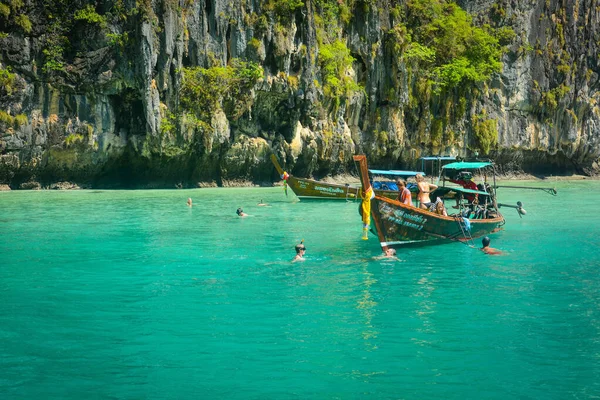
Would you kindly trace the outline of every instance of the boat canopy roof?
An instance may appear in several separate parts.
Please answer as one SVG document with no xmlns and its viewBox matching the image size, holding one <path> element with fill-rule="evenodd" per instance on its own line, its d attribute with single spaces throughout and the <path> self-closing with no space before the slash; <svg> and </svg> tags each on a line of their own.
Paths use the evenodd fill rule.
<svg viewBox="0 0 600 400">
<path fill-rule="evenodd" d="M 414 176 L 418 174 L 425 176 L 426 175 L 422 172 L 409 171 L 399 170 L 381 170 L 369 169 L 369 173 L 370 173 L 374 175 L 397 176 L 403 176 L 410 177 Z"/>
<path fill-rule="evenodd" d="M 444 194 L 449 192 L 452 191 L 461 193 L 474 194 L 485 195 L 489 195 L 490 193 L 484 191 L 469 189 L 464 188 L 460 187 L 455 187 L 443 186 L 445 187 L 440 187 L 434 191 L 440 191 L 444 192 Z"/>
<path fill-rule="evenodd" d="M 492 163 L 488 162 L 454 162 L 456 163 L 451 163 L 443 166 L 442 168 L 445 169 L 459 170 L 468 169 L 478 169 L 486 167 L 492 165 Z"/>
<path fill-rule="evenodd" d="M 431 161 L 444 160 L 442 161 L 451 160 L 456 160 L 456 157 L 452 156 L 426 156 L 424 157 L 420 157 L 421 160 L 427 161 Z"/>
</svg>

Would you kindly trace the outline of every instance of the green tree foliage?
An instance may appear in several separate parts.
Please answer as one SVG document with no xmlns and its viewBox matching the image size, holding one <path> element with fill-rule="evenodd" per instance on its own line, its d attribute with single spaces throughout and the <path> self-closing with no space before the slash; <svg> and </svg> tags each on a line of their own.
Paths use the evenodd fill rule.
<svg viewBox="0 0 600 400">
<path fill-rule="evenodd" d="M 473 126 L 474 137 L 476 141 L 476 145 L 483 154 L 488 154 L 493 147 L 497 146 L 498 138 L 497 121 L 494 119 L 487 119 L 485 111 L 482 114 L 474 116 L 472 120 Z"/>
<path fill-rule="evenodd" d="M 15 84 L 16 78 L 15 74 L 0 65 L 0 95 L 8 95 L 10 96 L 13 92 Z"/>
<path fill-rule="evenodd" d="M 0 16 L 2 16 L 4 18 L 8 18 L 10 15 L 11 11 L 9 6 L 3 3 L 0 3 Z"/>
<path fill-rule="evenodd" d="M 320 44 L 325 43 L 331 43 L 340 38 L 342 31 L 342 26 L 348 24 L 352 18 L 352 9 L 355 4 L 355 0 L 314 0 L 314 7 L 315 11 L 314 15 L 317 31 L 317 38 Z"/>
<path fill-rule="evenodd" d="M 24 14 L 22 14 L 15 17 L 15 22 L 18 26 L 22 28 L 25 33 L 31 33 L 32 29 L 32 24 L 28 16 Z"/>
<path fill-rule="evenodd" d="M 339 106 L 342 98 L 346 98 L 350 96 L 355 92 L 362 88 L 347 74 L 355 59 L 351 56 L 350 51 L 342 41 L 338 40 L 330 44 L 325 44 L 320 47 L 319 60 L 323 81 L 323 90 L 325 95 L 334 101 L 335 108 Z"/>
<path fill-rule="evenodd" d="M 289 21 L 296 10 L 304 6 L 304 2 L 301 0 L 268 0 L 264 6 L 267 11 L 274 11 L 279 20 L 283 22 Z"/>
<path fill-rule="evenodd" d="M 473 24 L 472 17 L 453 2 L 442 0 L 409 0 L 406 5 L 407 37 L 406 51 L 403 55 L 414 70 L 419 69 L 420 74 L 426 74 L 432 79 L 437 93 L 445 89 L 451 89 L 470 82 L 480 82 L 488 80 L 492 74 L 501 71 L 502 66 L 501 59 L 503 52 L 499 37 L 504 41 L 511 35 L 505 29 L 500 33 L 488 25 L 478 27 Z"/>
<path fill-rule="evenodd" d="M 105 17 L 97 13 L 93 5 L 87 5 L 85 8 L 77 10 L 74 15 L 74 21 L 81 21 L 85 22 L 89 24 L 96 24 L 102 28 L 106 27 L 107 22 Z"/>
<path fill-rule="evenodd" d="M 17 128 L 28 124 L 28 119 L 26 115 L 24 114 L 19 114 L 15 116 L 15 127 Z"/>
<path fill-rule="evenodd" d="M 258 81 L 263 78 L 263 69 L 258 64 L 251 62 L 244 62 L 234 58 L 229 65 L 222 67 L 202 68 L 196 67 L 183 69 L 183 82 L 181 92 L 181 105 L 185 111 L 190 112 L 200 120 L 209 121 L 213 112 L 223 107 L 227 114 L 235 118 L 241 116 L 247 109 L 251 91 Z"/>
<path fill-rule="evenodd" d="M 32 24 L 29 18 L 25 13 L 23 9 L 25 4 L 23 0 L 4 0 L 4 2 L 0 2 L 0 21 L 4 20 L 7 25 L 15 25 L 19 27 L 26 33 L 31 33 L 32 29 Z M 5 3 L 8 1 L 8 4 Z M 12 18 L 9 17 L 12 15 Z"/>
<path fill-rule="evenodd" d="M 77 144 L 81 143 L 85 140 L 84 139 L 83 135 L 79 134 L 69 134 L 65 139 L 65 143 L 67 147 L 70 147 Z"/>
</svg>

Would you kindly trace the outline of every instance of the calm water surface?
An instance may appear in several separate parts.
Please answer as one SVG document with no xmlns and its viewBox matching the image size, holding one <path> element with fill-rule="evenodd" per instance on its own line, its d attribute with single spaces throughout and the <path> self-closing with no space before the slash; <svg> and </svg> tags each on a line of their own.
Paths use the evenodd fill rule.
<svg viewBox="0 0 600 400">
<path fill-rule="evenodd" d="M 381 252 L 374 237 L 363 242 L 356 203 L 298 202 L 293 195 L 286 198 L 281 188 L 153 191 L 0 192 L 0 399 L 71 399 L 94 398 L 137 399 L 326 399 L 600 399 L 600 211 L 596 207 L 600 181 L 558 182 L 559 196 L 505 189 L 501 194 L 503 203 L 523 202 L 528 213 L 522 220 L 512 209 L 503 209 L 508 221 L 504 231 L 492 236 L 492 246 L 505 250 L 505 256 L 487 256 L 460 243 L 399 251 L 401 262 L 373 260 Z M 304 238 L 307 249 L 307 261 L 293 264 L 294 245 Z M 251 217 L 238 218 L 234 211 L 241 206 Z M 186 207 L 186 197 L 193 197 L 194 208 Z M 255 206 L 262 198 L 270 207 Z"/>
</svg>

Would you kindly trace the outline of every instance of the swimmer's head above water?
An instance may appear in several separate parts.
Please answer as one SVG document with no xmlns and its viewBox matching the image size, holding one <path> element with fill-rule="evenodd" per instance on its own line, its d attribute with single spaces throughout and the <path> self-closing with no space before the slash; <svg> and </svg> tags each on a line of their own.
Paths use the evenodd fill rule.
<svg viewBox="0 0 600 400">
<path fill-rule="evenodd" d="M 490 242 L 490 238 L 486 236 L 482 239 L 482 243 L 483 247 L 485 247 L 489 246 L 491 241 Z"/>
<path fill-rule="evenodd" d="M 297 244 L 295 247 L 296 253 L 299 254 L 300 254 L 301 251 L 305 252 L 306 250 L 306 248 L 304 244 L 302 239 L 301 243 Z"/>
</svg>

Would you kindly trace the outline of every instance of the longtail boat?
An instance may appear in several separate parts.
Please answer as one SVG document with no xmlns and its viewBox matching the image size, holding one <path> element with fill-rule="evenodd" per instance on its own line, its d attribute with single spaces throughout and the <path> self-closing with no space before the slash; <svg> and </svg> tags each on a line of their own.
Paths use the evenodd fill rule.
<svg viewBox="0 0 600 400">
<path fill-rule="evenodd" d="M 330 183 L 304 178 L 300 178 L 290 175 L 282 168 L 274 154 L 271 154 L 271 160 L 281 178 L 284 182 L 284 187 L 287 195 L 288 186 L 300 200 L 321 200 L 325 199 L 340 200 L 352 200 L 359 199 L 359 193 L 361 189 L 360 184 L 340 184 Z M 399 193 L 397 186 L 393 179 L 399 177 L 406 178 L 414 176 L 420 172 L 395 170 L 386 171 L 382 170 L 369 170 L 372 177 L 384 177 L 388 179 L 384 181 L 380 181 L 373 179 L 373 184 L 378 195 L 389 198 L 397 198 Z M 414 192 L 412 196 L 416 196 L 416 189 L 415 185 L 407 185 Z"/>
<path fill-rule="evenodd" d="M 475 204 L 460 204 L 459 210 L 453 215 L 443 215 L 422 208 L 406 205 L 396 200 L 381 196 L 374 192 L 368 177 L 367 158 L 363 155 L 355 155 L 354 160 L 358 169 L 364 194 L 360 210 L 363 222 L 363 239 L 367 239 L 371 218 L 374 224 L 374 231 L 377 235 L 383 249 L 400 247 L 409 244 L 434 244 L 452 241 L 460 241 L 473 245 L 473 239 L 499 231 L 505 223 L 505 219 L 499 211 L 494 188 L 495 184 L 495 173 L 494 176 L 494 186 L 486 185 L 487 177 L 481 190 L 467 189 L 460 187 L 448 187 L 444 185 L 431 193 L 432 199 L 457 198 L 472 196 L 481 199 Z M 466 163 L 458 162 L 442 166 L 443 170 L 455 171 L 469 169 L 481 169 L 489 167 L 494 171 L 492 163 L 487 162 L 473 163 Z"/>
</svg>

